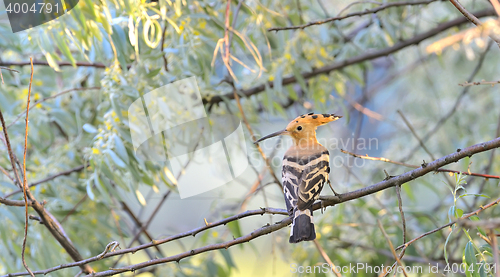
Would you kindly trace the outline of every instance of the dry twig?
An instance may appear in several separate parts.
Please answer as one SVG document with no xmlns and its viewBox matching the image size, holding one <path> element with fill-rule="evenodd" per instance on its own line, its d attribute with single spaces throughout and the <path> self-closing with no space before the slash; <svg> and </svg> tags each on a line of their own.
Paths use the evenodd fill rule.
<svg viewBox="0 0 500 277">
<path fill-rule="evenodd" d="M 383 56 L 387 56 L 409 46 L 418 44 L 423 41 L 451 28 L 468 22 L 466 18 L 462 17 L 457 18 L 440 24 L 436 27 L 426 32 L 416 35 L 410 39 L 404 40 L 397 43 L 390 47 L 361 54 L 357 56 L 334 62 L 331 64 L 318 68 L 316 68 L 311 71 L 301 73 L 302 77 L 306 80 L 322 74 L 327 74 L 335 70 L 338 70 L 348 66 L 372 60 Z M 266 87 L 273 88 L 274 84 L 273 80 L 269 82 L 246 89 L 240 91 L 242 96 L 247 97 L 266 91 Z M 230 92 L 223 95 L 210 95 L 203 98 L 203 103 L 210 106 L 221 102 L 225 99 L 235 99 L 234 92 Z M 495 12 L 492 8 L 474 13 L 477 18 L 495 15 Z M 282 85 L 284 86 L 297 82 L 297 77 L 293 75 L 282 78 Z"/>
<path fill-rule="evenodd" d="M 359 12 L 355 12 L 344 16 L 340 16 L 332 17 L 327 19 L 310 22 L 302 25 L 295 26 L 281 27 L 277 27 L 269 28 L 268 31 L 276 31 L 288 30 L 303 29 L 311 26 L 324 24 L 330 22 L 342 20 L 347 18 L 369 14 L 374 14 L 380 11 L 384 10 L 388 8 L 401 6 L 424 5 L 432 3 L 438 0 L 427 0 L 425 1 L 413 1 L 397 2 L 393 2 L 381 5 L 375 8 L 366 10 Z"/>
<path fill-rule="evenodd" d="M 23 167 L 23 181 L 22 185 L 24 194 L 25 206 L 25 221 L 24 236 L 22 244 L 22 262 L 24 266 L 31 276 L 34 277 L 34 275 L 28 266 L 25 260 L 25 251 L 27 239 L 28 225 L 28 221 L 29 217 L 28 212 L 28 203 L 27 190 L 29 189 L 27 185 L 26 168 L 26 163 L 27 145 L 29 125 L 29 112 L 31 91 L 33 78 L 33 63 L 32 58 L 30 58 L 31 64 L 31 75 L 30 79 L 27 99 L 27 103 L 25 123 L 25 140 L 24 144 Z"/>
</svg>

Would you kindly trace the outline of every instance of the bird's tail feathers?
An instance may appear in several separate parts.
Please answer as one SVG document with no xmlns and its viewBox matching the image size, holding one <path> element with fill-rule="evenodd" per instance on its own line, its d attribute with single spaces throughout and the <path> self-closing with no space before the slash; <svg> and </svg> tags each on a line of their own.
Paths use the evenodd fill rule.
<svg viewBox="0 0 500 277">
<path fill-rule="evenodd" d="M 297 243 L 301 241 L 307 241 L 314 240 L 316 237 L 315 228 L 314 228 L 312 212 L 312 208 L 308 209 L 302 211 L 296 208 L 294 210 L 294 217 L 292 223 L 290 236 L 289 241 L 291 243 Z"/>
</svg>

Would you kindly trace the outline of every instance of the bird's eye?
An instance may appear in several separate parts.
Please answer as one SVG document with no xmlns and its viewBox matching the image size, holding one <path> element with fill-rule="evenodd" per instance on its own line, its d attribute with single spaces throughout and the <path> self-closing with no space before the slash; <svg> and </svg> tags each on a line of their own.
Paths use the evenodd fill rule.
<svg viewBox="0 0 500 277">
<path fill-rule="evenodd" d="M 297 129 L 299 131 L 303 130 L 302 129 L 302 126 L 298 126 Z"/>
</svg>

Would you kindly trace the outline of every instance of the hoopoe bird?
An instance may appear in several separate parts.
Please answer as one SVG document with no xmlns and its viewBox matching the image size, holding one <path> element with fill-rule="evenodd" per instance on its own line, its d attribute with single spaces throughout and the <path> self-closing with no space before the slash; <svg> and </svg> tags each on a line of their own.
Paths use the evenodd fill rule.
<svg viewBox="0 0 500 277">
<path fill-rule="evenodd" d="M 325 183 L 329 183 L 329 153 L 327 149 L 317 141 L 316 134 L 316 128 L 329 122 L 335 121 L 343 117 L 335 114 L 318 114 L 310 113 L 298 117 L 289 123 L 285 129 L 265 136 L 254 142 L 256 144 L 266 139 L 281 135 L 290 135 L 293 139 L 293 144 L 286 152 L 283 159 L 282 174 L 283 190 L 287 210 L 292 220 L 289 242 L 294 243 L 313 240 L 316 238 L 316 234 L 313 222 L 313 213 L 312 206 L 315 200 L 319 198 L 321 191 Z"/>
</svg>

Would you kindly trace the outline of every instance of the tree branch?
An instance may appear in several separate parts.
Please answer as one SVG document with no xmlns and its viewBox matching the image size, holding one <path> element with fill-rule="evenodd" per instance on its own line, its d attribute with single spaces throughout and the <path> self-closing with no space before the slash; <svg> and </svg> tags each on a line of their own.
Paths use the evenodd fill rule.
<svg viewBox="0 0 500 277">
<path fill-rule="evenodd" d="M 309 79 L 322 74 L 327 74 L 335 70 L 341 69 L 347 66 L 375 59 L 379 57 L 386 56 L 412 45 L 418 44 L 423 41 L 440 33 L 451 28 L 468 22 L 466 18 L 460 17 L 453 20 L 440 24 L 435 28 L 423 33 L 416 35 L 411 38 L 397 43 L 390 47 L 366 53 L 330 64 L 320 68 L 314 69 L 309 72 L 305 72 L 301 74 L 304 79 Z M 222 95 L 210 95 L 203 98 L 203 103 L 206 105 L 212 105 L 223 101 L 223 99 L 234 99 L 234 94 L 232 92 Z M 266 85 L 271 88 L 274 88 L 274 83 L 270 80 L 267 84 L 263 84 L 247 89 L 241 91 L 241 96 L 248 97 L 262 92 L 266 90 Z M 496 12 L 492 9 L 487 9 L 475 13 L 476 17 L 494 16 Z M 282 85 L 284 86 L 297 82 L 297 78 L 293 75 L 282 78 Z"/>
<path fill-rule="evenodd" d="M 29 120 L 29 112 L 31 92 L 34 72 L 32 59 L 30 56 L 31 68 L 31 72 L 28 92 L 27 101 L 26 115 L 25 122 L 25 134 L 23 162 L 23 181 L 22 186 L 24 194 L 25 208 L 25 221 L 24 236 L 22 244 L 22 252 L 21 256 L 23 265 L 28 272 L 29 272 L 32 277 L 35 277 L 31 270 L 29 268 L 25 260 L 25 252 L 27 240 L 28 232 L 28 203 L 27 190 L 29 190 L 27 183 L 26 170 L 26 166 L 27 144 L 28 140 Z"/>
<path fill-rule="evenodd" d="M 470 86 L 468 86 L 463 88 L 460 94 L 457 98 L 452 108 L 442 117 L 438 121 L 434 127 L 422 137 L 421 141 L 425 143 L 428 139 L 438 131 L 444 124 L 457 110 L 463 98 L 466 96 L 470 89 Z M 468 79 L 469 83 L 473 79 L 482 67 L 485 59 L 488 52 L 491 47 L 492 43 L 490 42 L 483 53 L 481 55 L 477 64 L 471 73 Z M 407 156 L 402 159 L 402 161 L 406 161 L 412 156 L 414 152 L 418 150 L 420 146 L 420 144 L 412 148 L 412 149 Z M 492 9 L 490 12 L 494 12 Z"/>
<path fill-rule="evenodd" d="M 324 249 L 323 248 L 319 243 L 317 239 L 314 239 L 313 242 L 315 246 L 318 250 L 323 258 L 333 270 L 333 271 L 337 277 L 342 277 L 341 273 L 337 270 L 335 265 L 331 260 Z"/>
<path fill-rule="evenodd" d="M 366 155 L 365 156 L 357 154 L 341 149 L 339 150 L 343 153 L 348 154 L 354 157 L 363 159 L 376 161 L 380 161 L 403 166 L 413 168 L 419 168 L 420 166 L 405 163 L 401 162 L 393 161 L 389 159 L 382 157 L 373 157 Z M 441 172 L 460 173 L 458 174 L 473 176 L 478 177 L 482 177 L 488 179 L 500 179 L 500 176 L 495 175 L 483 174 L 471 172 L 467 172 L 447 169 L 444 169 L 440 168 L 435 170 L 437 172 Z"/>
<path fill-rule="evenodd" d="M 76 66 L 85 67 L 106 68 L 105 64 L 99 63 L 80 62 L 76 62 L 75 64 Z M 26 66 L 30 65 L 30 62 L 8 62 L 0 61 L 0 66 Z M 36 60 L 33 60 L 33 65 L 49 66 L 48 62 Z M 69 62 L 58 62 L 59 67 L 68 66 L 74 66 Z"/>
<path fill-rule="evenodd" d="M 500 198 L 498 198 L 498 199 L 484 206 L 480 206 L 480 208 L 474 211 L 464 215 L 458 220 L 450 222 L 450 223 L 444 225 L 422 234 L 419 236 L 397 247 L 396 250 L 398 250 L 402 248 L 406 248 L 413 243 L 418 240 L 424 237 L 443 229 L 452 225 L 458 222 L 466 219 L 474 215 L 477 215 L 482 211 L 489 208 L 494 206 L 500 203 Z"/>
<path fill-rule="evenodd" d="M 98 90 L 102 88 L 100 87 L 83 87 L 81 88 L 72 88 L 50 96 L 39 100 L 33 104 L 30 108 L 30 110 L 34 107 L 38 106 L 37 105 L 46 101 L 57 97 L 73 91 L 95 90 Z M 10 123 L 7 127 L 8 128 L 10 127 L 17 122 L 20 118 L 20 117 L 24 115 L 27 111 L 24 111 L 18 115 L 14 121 Z"/>
<path fill-rule="evenodd" d="M 32 194 L 30 190 L 26 190 L 27 198 L 31 201 L 27 204 L 32 206 L 39 215 L 45 226 L 51 233 L 54 237 L 66 251 L 70 255 L 73 260 L 77 261 L 82 260 L 82 257 L 69 238 L 60 224 L 55 217 L 46 210 L 45 211 L 44 203 L 39 203 Z M 17 171 L 16 164 L 17 159 L 14 154 L 11 147 L 9 138 L 3 115 L 0 109 L 0 120 L 6 143 L 10 161 L 14 172 L 15 179 L 19 185 L 23 184 L 20 179 Z M 86 273 L 92 272 L 92 268 L 88 265 L 81 265 L 82 271 Z M 0 198 L 4 204 L 16 204 L 17 202 Z M 22 201 L 24 207 L 24 201 Z"/>
<path fill-rule="evenodd" d="M 371 186 L 335 196 L 326 196 L 320 197 L 320 200 L 313 205 L 313 209 L 316 210 L 366 196 L 391 187 L 403 184 L 432 172 L 439 168 L 448 164 L 456 162 L 466 157 L 500 147 L 500 137 L 490 141 L 477 144 L 466 148 L 460 151 L 448 155 L 429 163 L 425 166 L 385 180 Z M 278 230 L 283 228 L 291 223 L 291 218 L 288 217 L 272 225 L 267 225 L 254 231 L 247 235 L 226 242 L 206 246 L 172 256 L 148 261 L 127 267 L 100 272 L 89 276 L 111 276 L 124 272 L 131 271 L 158 264 L 166 263 L 174 261 L 178 262 L 182 259 L 205 252 L 224 248 L 226 249 L 234 245 L 243 243 Z M 146 244 L 105 254 L 102 258 L 106 258 L 127 253 L 134 253 L 140 250 L 148 248 L 193 235 L 194 236 L 202 231 L 253 215 L 274 214 L 289 215 L 284 209 L 262 208 L 258 210 L 247 211 L 201 227 L 160 240 L 156 240 Z M 93 257 L 73 263 L 58 266 L 47 270 L 34 272 L 36 274 L 46 274 L 64 268 L 79 266 L 98 260 L 98 257 Z M 480 208 L 474 212 L 463 216 L 466 218 L 500 202 L 500 197 L 498 200 Z M 414 242 L 416 238 L 395 249 L 397 250 Z M 26 275 L 26 273 L 16 273 L 9 276 L 21 276 Z M 451 223 L 440 228 L 442 229 L 453 224 Z"/>
<path fill-rule="evenodd" d="M 456 162 L 466 157 L 470 157 L 475 154 L 483 152 L 500 147 L 500 137 L 487 142 L 477 144 L 448 155 L 429 163 L 424 167 L 420 167 L 416 169 L 380 182 L 374 185 L 336 196 L 326 196 L 320 197 L 323 203 L 315 203 L 313 207 L 319 208 L 321 204 L 324 206 L 329 206 L 366 196 L 388 188 L 406 183 L 436 170 L 448 164 Z"/>
<path fill-rule="evenodd" d="M 458 0 L 449 0 L 464 16 L 467 19 L 478 27 L 482 27 L 482 22 L 473 14 L 466 9 L 465 8 Z M 493 34 L 490 34 L 489 37 L 496 42 L 499 46 L 500 48 L 500 39 L 497 35 Z"/>
<path fill-rule="evenodd" d="M 388 8 L 402 6 L 425 5 L 439 0 L 426 0 L 424 1 L 411 1 L 395 2 L 384 4 L 372 9 L 367 9 L 363 11 L 351 13 L 344 16 L 337 16 L 322 20 L 314 21 L 301 25 L 296 26 L 280 27 L 274 27 L 268 29 L 269 32 L 274 31 L 278 32 L 279 31 L 288 30 L 303 29 L 311 26 L 324 24 L 330 22 L 342 20 L 347 18 L 369 14 L 374 14 L 380 11 L 384 10 Z"/>
<path fill-rule="evenodd" d="M 107 253 L 104 256 L 100 255 L 76 262 L 67 264 L 59 265 L 55 267 L 40 271 L 34 271 L 33 274 L 47 274 L 61 269 L 79 266 L 102 259 L 124 254 L 137 252 L 137 251 L 159 245 L 186 237 L 193 236 L 201 232 L 218 226 L 224 225 L 230 222 L 254 215 L 273 214 L 289 215 L 285 209 L 262 208 L 261 209 L 248 211 L 220 220 L 192 230 L 190 231 L 178 234 L 159 240 L 155 240 L 149 243 L 130 248 Z M 24 276 L 28 274 L 26 271 L 22 273 L 16 273 L 0 276 L 3 277 Z M 284 224 L 281 228 L 286 226 L 291 223 L 291 218 L 286 218 Z M 120 274 L 119 270 L 114 274 Z"/>
<path fill-rule="evenodd" d="M 0 197 L 0 203 L 5 205 L 8 206 L 13 206 L 24 207 L 25 205 L 25 201 L 21 200 L 11 200 Z M 31 202 L 28 202 L 28 206 L 31 206 Z"/>
<path fill-rule="evenodd" d="M 47 177 L 41 180 L 34 182 L 28 186 L 30 188 L 39 185 L 57 178 L 61 176 L 65 176 L 70 175 L 70 174 L 75 172 L 79 172 L 85 168 L 84 164 L 71 169 L 64 171 L 58 173 Z M 9 198 L 9 197 L 18 193 L 22 192 L 23 191 L 19 189 L 19 190 L 14 191 L 5 195 L 4 198 Z"/>
</svg>

